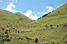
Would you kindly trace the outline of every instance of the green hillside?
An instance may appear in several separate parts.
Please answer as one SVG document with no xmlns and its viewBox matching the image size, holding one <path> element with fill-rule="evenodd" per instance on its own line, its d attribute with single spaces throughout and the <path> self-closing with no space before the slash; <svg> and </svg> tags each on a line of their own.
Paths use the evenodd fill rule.
<svg viewBox="0 0 67 44">
<path fill-rule="evenodd" d="M 8 21 L 10 22 L 7 22 L 7 23 L 12 22 L 10 23 L 14 22 L 16 22 L 14 23 L 25 21 L 22 23 L 27 23 L 28 20 L 28 22 L 32 20 L 29 19 L 25 16 L 18 12 L 16 13 L 12 13 L 4 10 L 0 10 L 0 20 L 6 21 L 5 22 L 5 24 L 7 20 Z M 3 21 L 0 21 L 0 23 L 1 22 Z"/>
<path fill-rule="evenodd" d="M 44 17 L 38 19 L 37 21 L 33 21 L 29 19 L 25 16 L 18 12 L 16 13 L 12 13 L 4 10 L 0 10 L 0 44 L 67 44 L 67 4 L 64 4 L 64 5 L 59 8 L 58 8 L 50 13 L 46 16 L 42 16 Z"/>
</svg>

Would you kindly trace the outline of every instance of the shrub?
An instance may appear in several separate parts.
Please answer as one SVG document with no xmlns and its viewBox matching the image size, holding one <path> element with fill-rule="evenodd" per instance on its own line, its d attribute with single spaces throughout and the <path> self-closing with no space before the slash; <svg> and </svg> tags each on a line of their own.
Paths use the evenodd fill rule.
<svg viewBox="0 0 67 44">
<path fill-rule="evenodd" d="M 35 43 L 38 43 L 38 38 L 35 38 Z"/>
</svg>

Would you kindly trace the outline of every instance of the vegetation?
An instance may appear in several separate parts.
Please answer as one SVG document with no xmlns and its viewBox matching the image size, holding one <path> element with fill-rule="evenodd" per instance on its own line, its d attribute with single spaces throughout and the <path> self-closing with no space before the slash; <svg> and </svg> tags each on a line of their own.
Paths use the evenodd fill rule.
<svg viewBox="0 0 67 44">
<path fill-rule="evenodd" d="M 4 10 L 0 10 L 0 44 L 67 44 L 67 4 L 64 5 L 59 8 L 55 10 L 50 13 L 47 14 L 47 16 L 43 16 L 43 17 L 38 19 L 37 21 L 33 21 L 29 19 L 25 16 L 18 12 L 16 13 L 12 13 Z"/>
</svg>

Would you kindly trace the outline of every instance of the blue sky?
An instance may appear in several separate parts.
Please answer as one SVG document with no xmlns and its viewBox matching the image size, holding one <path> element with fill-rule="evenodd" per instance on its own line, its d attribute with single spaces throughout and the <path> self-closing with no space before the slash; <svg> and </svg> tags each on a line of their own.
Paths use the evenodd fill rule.
<svg viewBox="0 0 67 44">
<path fill-rule="evenodd" d="M 14 9 L 13 9 L 13 12 L 18 11 L 22 12 L 22 13 L 26 13 L 27 12 L 28 13 L 28 12 L 31 13 L 35 17 L 36 16 L 36 20 L 38 17 L 41 17 L 42 15 L 52 11 L 53 10 L 61 6 L 61 5 L 63 5 L 64 3 L 67 3 L 67 0 L 0 0 L 0 9 L 6 9 L 8 5 L 10 5 L 11 2 L 13 2 L 15 4 L 15 7 L 13 5 Z M 27 12 L 27 11 L 29 11 Z M 32 13 L 31 12 L 32 12 Z"/>
</svg>

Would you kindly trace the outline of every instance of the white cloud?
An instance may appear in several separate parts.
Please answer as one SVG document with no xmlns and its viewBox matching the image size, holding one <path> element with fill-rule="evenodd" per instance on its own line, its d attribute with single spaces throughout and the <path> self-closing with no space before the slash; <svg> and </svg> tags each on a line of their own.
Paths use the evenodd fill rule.
<svg viewBox="0 0 67 44">
<path fill-rule="evenodd" d="M 7 5 L 6 9 L 7 11 L 14 12 L 14 13 L 19 11 L 15 10 L 14 10 L 16 6 L 13 2 L 11 2 Z M 32 10 L 29 10 L 25 13 L 21 13 L 23 14 L 28 17 L 28 18 L 32 20 L 36 20 L 37 18 L 37 16 L 35 15 L 33 16 Z"/>
<path fill-rule="evenodd" d="M 7 5 L 6 9 L 7 11 L 14 12 L 14 10 L 16 6 L 13 2 L 11 2 Z"/>
<path fill-rule="evenodd" d="M 33 15 L 32 10 L 29 10 L 25 13 L 23 14 L 32 20 L 37 20 L 37 16 L 35 15 Z"/>
<path fill-rule="evenodd" d="M 38 18 L 37 14 L 34 14 L 33 18 L 35 19 L 33 20 L 37 20 Z"/>
<path fill-rule="evenodd" d="M 36 17 L 36 20 L 46 14 L 53 11 L 55 9 L 51 6 L 46 6 L 46 9 L 48 10 L 44 11 L 35 13 Z M 38 15 L 38 16 L 37 17 L 37 15 Z"/>
<path fill-rule="evenodd" d="M 21 13 L 23 14 L 28 17 L 28 18 L 32 20 L 36 20 L 45 14 L 50 12 L 54 10 L 55 9 L 51 6 L 46 6 L 47 10 L 42 12 L 38 12 L 33 15 L 32 10 L 29 10 L 25 13 Z M 12 12 L 16 12 L 18 11 L 14 10 L 16 6 L 13 2 L 11 2 L 7 5 L 6 10 Z M 38 17 L 38 15 L 39 15 L 39 16 Z"/>
<path fill-rule="evenodd" d="M 25 16 L 29 17 L 31 20 L 33 15 L 32 13 L 32 10 L 28 10 L 25 14 Z"/>
<path fill-rule="evenodd" d="M 46 12 L 49 13 L 47 12 L 51 12 L 55 9 L 51 6 L 46 6 L 47 10 Z"/>
</svg>

